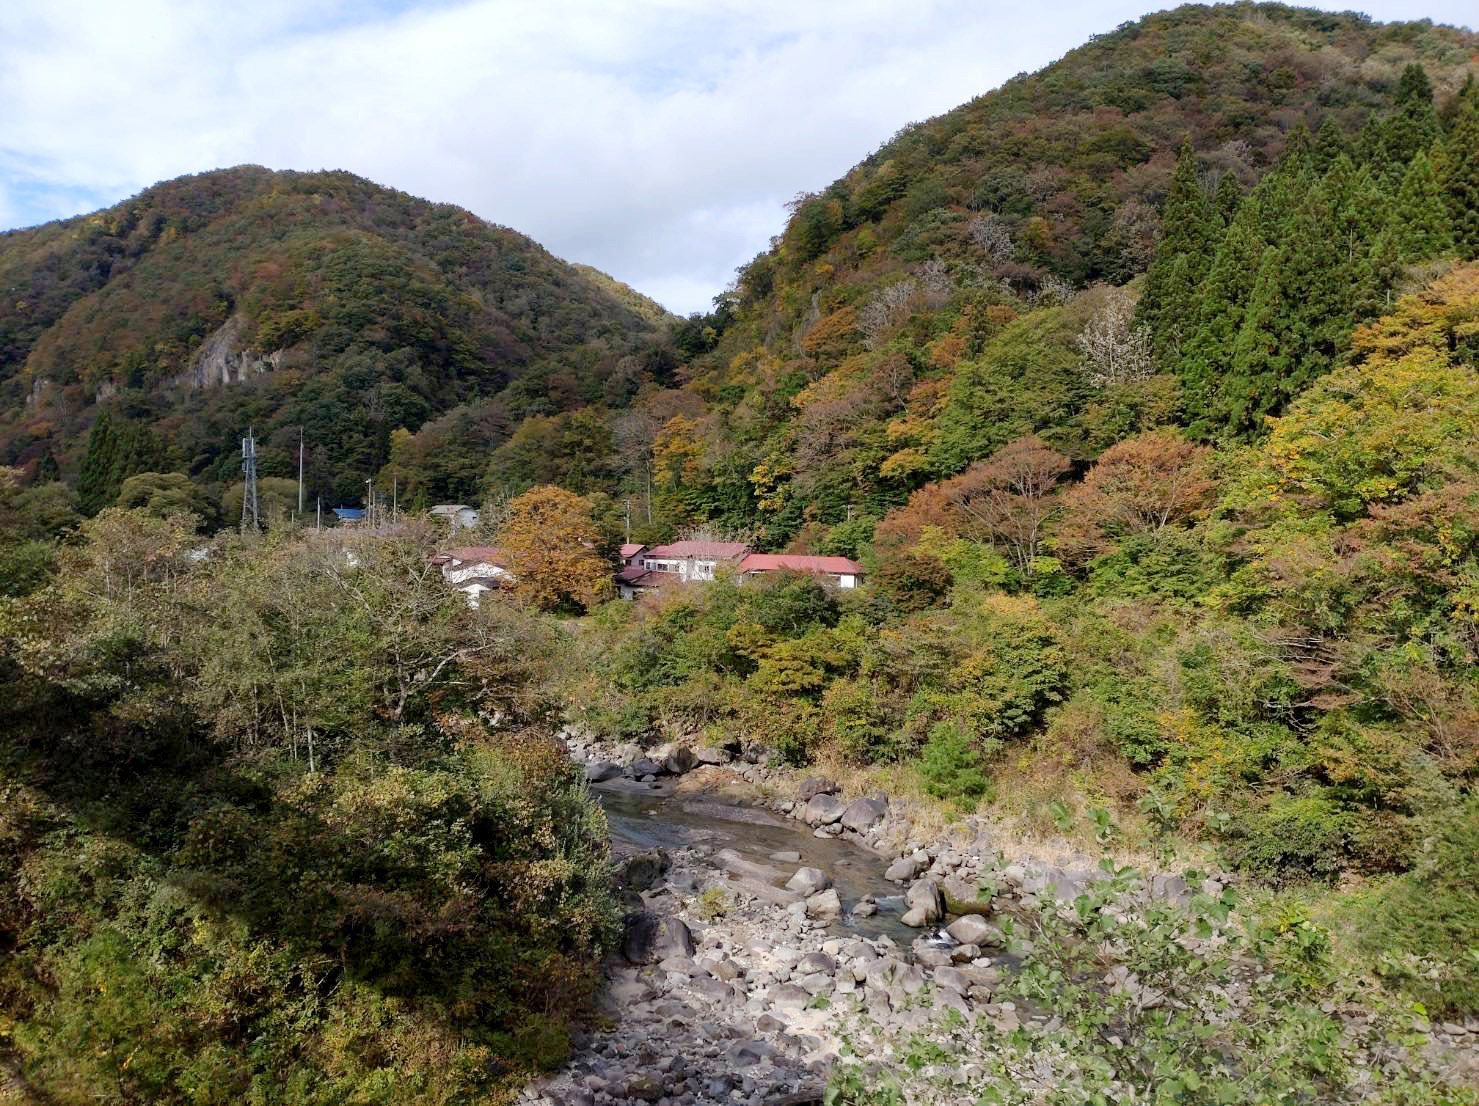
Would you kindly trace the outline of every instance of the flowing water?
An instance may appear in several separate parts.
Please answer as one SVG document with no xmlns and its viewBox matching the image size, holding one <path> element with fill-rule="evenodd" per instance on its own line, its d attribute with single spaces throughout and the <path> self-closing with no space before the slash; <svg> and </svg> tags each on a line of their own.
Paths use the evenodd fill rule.
<svg viewBox="0 0 1479 1106">
<path fill-rule="evenodd" d="M 905 907 L 898 886 L 882 878 L 884 862 L 879 856 L 846 839 L 814 837 L 811 828 L 756 807 L 706 798 L 673 794 L 671 788 L 614 781 L 592 787 L 606 812 L 613 840 L 620 851 L 688 847 L 732 850 L 748 861 L 776 869 L 772 884 L 781 888 L 799 866 L 816 867 L 830 876 L 847 913 L 834 930 L 868 936 L 886 935 L 905 947 L 921 932 L 902 925 L 900 919 Z M 849 909 L 863 896 L 871 896 L 878 904 L 878 913 L 868 918 L 852 916 Z M 773 861 L 770 855 L 780 852 L 799 852 L 800 861 Z"/>
</svg>

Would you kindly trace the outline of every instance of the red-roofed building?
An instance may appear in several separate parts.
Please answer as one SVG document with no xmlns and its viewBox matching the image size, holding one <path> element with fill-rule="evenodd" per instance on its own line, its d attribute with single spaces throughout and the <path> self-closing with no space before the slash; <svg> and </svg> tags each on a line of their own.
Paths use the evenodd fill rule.
<svg viewBox="0 0 1479 1106">
<path fill-rule="evenodd" d="M 619 549 L 619 556 L 624 565 L 632 565 L 642 553 L 646 551 L 648 547 L 644 544 L 630 542 L 621 545 Z"/>
<path fill-rule="evenodd" d="M 738 571 L 742 578 L 761 575 L 769 572 L 786 571 L 815 575 L 840 588 L 855 588 L 862 582 L 864 570 L 860 564 L 848 558 L 837 556 L 824 556 L 750 553 L 739 562 Z"/>
<path fill-rule="evenodd" d="M 637 562 L 649 572 L 672 574 L 682 580 L 712 581 L 719 563 L 741 561 L 750 550 L 746 543 L 699 541 L 680 541 L 650 548 L 640 555 Z"/>
</svg>

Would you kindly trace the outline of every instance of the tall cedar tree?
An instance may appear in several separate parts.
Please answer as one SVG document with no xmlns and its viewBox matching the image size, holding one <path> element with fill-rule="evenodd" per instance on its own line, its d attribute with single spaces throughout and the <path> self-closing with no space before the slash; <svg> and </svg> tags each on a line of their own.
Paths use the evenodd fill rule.
<svg viewBox="0 0 1479 1106">
<path fill-rule="evenodd" d="M 1174 354 L 1183 336 L 1183 328 L 1193 305 L 1197 282 L 1213 255 L 1222 227 L 1221 215 L 1198 181 L 1196 157 L 1189 143 L 1183 146 L 1163 210 L 1163 236 L 1149 270 L 1136 317 L 1150 330 L 1152 351 L 1162 360 Z"/>
<path fill-rule="evenodd" d="M 1459 105 L 1446 143 L 1445 174 L 1445 189 L 1451 219 L 1454 244 L 1463 257 L 1479 257 L 1479 85 L 1474 84 L 1472 77 L 1459 98 Z"/>
<path fill-rule="evenodd" d="M 90 515 L 114 504 L 125 479 L 137 473 L 167 471 L 172 468 L 169 448 L 161 437 L 146 427 L 119 417 L 104 409 L 94 424 L 78 477 L 79 508 Z"/>
<path fill-rule="evenodd" d="M 1403 262 L 1414 262 L 1443 255 L 1452 249 L 1453 243 L 1447 198 L 1438 172 L 1426 151 L 1420 151 L 1413 159 L 1402 181 L 1393 211 L 1394 229 L 1398 249 Z"/>
<path fill-rule="evenodd" d="M 1398 179 L 1411 160 L 1441 138 L 1441 128 L 1434 105 L 1432 84 L 1421 65 L 1411 64 L 1406 67 L 1399 81 L 1395 96 L 1395 110 L 1384 118 L 1368 124 L 1363 140 L 1367 156 Z"/>
</svg>

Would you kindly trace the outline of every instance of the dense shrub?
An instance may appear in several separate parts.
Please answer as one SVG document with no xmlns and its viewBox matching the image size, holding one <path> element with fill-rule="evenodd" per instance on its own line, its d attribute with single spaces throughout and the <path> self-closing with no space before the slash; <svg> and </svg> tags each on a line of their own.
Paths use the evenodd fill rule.
<svg viewBox="0 0 1479 1106">
<path fill-rule="evenodd" d="M 1248 811 L 1236 818 L 1229 830 L 1228 856 L 1235 865 L 1257 877 L 1277 884 L 1306 879 L 1334 880 L 1346 863 L 1353 821 L 1349 812 L 1337 803 L 1318 797 L 1277 797 L 1266 808 Z"/>
<path fill-rule="evenodd" d="M 990 782 L 982 769 L 982 756 L 996 744 L 988 741 L 982 744 L 957 725 L 942 721 L 933 727 L 920 751 L 919 768 L 927 792 L 937 798 L 947 800 L 963 808 L 972 808 L 988 791 Z"/>
<path fill-rule="evenodd" d="M 1434 815 L 1431 825 L 1432 837 L 1419 853 L 1414 870 L 1394 880 L 1376 898 L 1373 912 L 1363 913 L 1362 938 L 1369 952 L 1378 957 L 1384 974 L 1436 1012 L 1472 1015 L 1479 1011 L 1479 797 L 1472 796 L 1453 809 Z"/>
</svg>

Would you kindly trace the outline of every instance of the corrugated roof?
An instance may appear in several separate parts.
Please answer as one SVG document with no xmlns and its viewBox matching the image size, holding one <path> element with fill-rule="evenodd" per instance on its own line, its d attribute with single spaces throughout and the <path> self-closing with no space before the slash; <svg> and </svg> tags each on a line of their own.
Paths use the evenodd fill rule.
<svg viewBox="0 0 1479 1106">
<path fill-rule="evenodd" d="M 746 556 L 739 565 L 740 573 L 778 570 L 820 574 L 861 575 L 864 571 L 862 566 L 853 560 L 837 556 L 785 555 L 752 553 Z"/>
<path fill-rule="evenodd" d="M 620 546 L 619 554 L 622 559 L 627 559 L 648 548 L 644 544 L 636 543 L 625 543 Z"/>
<path fill-rule="evenodd" d="M 748 552 L 749 547 L 746 543 L 732 542 L 680 541 L 650 548 L 647 552 L 650 556 L 667 557 L 687 557 L 691 556 L 712 557 L 720 559 L 739 559 Z"/>
<path fill-rule="evenodd" d="M 494 564 L 503 567 L 507 567 L 507 557 L 505 551 L 501 547 L 491 546 L 472 546 L 468 547 L 459 547 L 446 550 L 444 555 L 452 560 L 465 563 L 469 562 Z"/>
<path fill-rule="evenodd" d="M 620 582 L 630 586 L 645 587 L 659 587 L 667 583 L 674 582 L 674 574 L 649 571 L 639 565 L 629 565 L 622 568 L 616 575 L 616 579 Z"/>
</svg>

